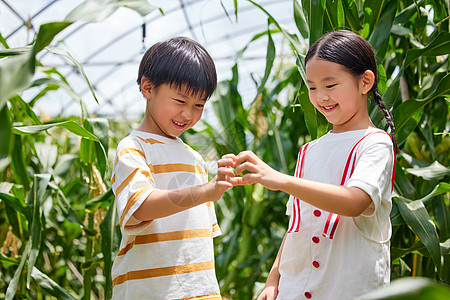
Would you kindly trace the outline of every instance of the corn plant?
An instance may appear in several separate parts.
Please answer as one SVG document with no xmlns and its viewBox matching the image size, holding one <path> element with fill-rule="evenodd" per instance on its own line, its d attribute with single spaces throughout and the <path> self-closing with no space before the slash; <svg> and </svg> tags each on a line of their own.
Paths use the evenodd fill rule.
<svg viewBox="0 0 450 300">
<path fill-rule="evenodd" d="M 257 94 L 249 107 L 244 107 L 237 87 L 239 81 L 238 60 L 233 69 L 233 78 L 220 84 L 213 103 L 220 126 L 207 125 L 203 134 L 210 138 L 218 155 L 251 149 L 276 169 L 292 174 L 299 146 L 326 133 L 330 126 L 309 102 L 305 78 L 304 56 L 308 47 L 324 33 L 336 29 L 348 29 L 358 33 L 369 41 L 375 51 L 380 75 L 379 89 L 387 107 L 394 116 L 398 140 L 402 151 L 397 157 L 398 161 L 391 217 L 393 226 L 392 247 L 392 278 L 406 277 L 427 277 L 448 284 L 450 271 L 449 258 L 450 229 L 449 198 L 449 103 L 450 85 L 448 52 L 450 54 L 449 11 L 448 1 L 377 1 L 369 0 L 301 1 L 293 0 L 293 8 L 296 31 L 283 27 L 258 1 L 249 1 L 268 16 L 268 28 L 252 38 L 249 43 L 261 38 L 267 38 L 266 71 L 256 82 Z M 217 203 L 222 229 L 226 233 L 216 242 L 217 270 L 223 294 L 233 299 L 250 299 L 256 296 L 264 283 L 280 245 L 288 221 L 284 213 L 288 195 L 267 190 L 258 185 L 232 188 L 224 197 L 224 201 Z M 291 67 L 279 67 L 287 63 L 274 64 L 277 50 L 273 41 L 273 34 L 281 34 L 292 50 Z M 387 128 L 377 107 L 370 103 L 371 119 L 380 128 Z M 438 295 L 449 297 L 448 288 Z M 239 12 L 239 2 L 235 0 L 236 17 Z"/>
</svg>

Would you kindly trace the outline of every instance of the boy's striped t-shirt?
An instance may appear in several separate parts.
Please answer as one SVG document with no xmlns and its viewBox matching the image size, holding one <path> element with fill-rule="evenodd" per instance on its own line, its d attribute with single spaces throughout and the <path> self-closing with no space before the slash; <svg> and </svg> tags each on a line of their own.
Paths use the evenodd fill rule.
<svg viewBox="0 0 450 300">
<path fill-rule="evenodd" d="M 133 214 L 154 189 L 168 190 L 196 186 L 206 183 L 208 179 L 205 163 L 201 156 L 178 138 L 172 139 L 139 131 L 133 131 L 130 135 L 122 140 L 118 145 L 111 182 L 115 196 L 122 237 L 120 249 L 112 267 L 112 276 L 114 289 L 113 299 L 221 299 L 214 268 L 213 238 L 221 233 L 218 226 L 212 202 L 205 203 L 172 215 L 147 222 L 141 222 L 134 218 Z"/>
</svg>

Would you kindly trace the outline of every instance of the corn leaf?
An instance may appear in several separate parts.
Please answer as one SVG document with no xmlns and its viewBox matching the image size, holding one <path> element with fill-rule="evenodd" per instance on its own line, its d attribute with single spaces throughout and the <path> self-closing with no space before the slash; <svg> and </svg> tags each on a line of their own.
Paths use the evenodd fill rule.
<svg viewBox="0 0 450 300">
<path fill-rule="evenodd" d="M 67 27 L 73 23 L 69 22 L 53 22 L 51 23 L 46 23 L 41 25 L 38 32 L 34 46 L 34 53 L 37 54 L 47 46 L 49 45 L 56 35 Z"/>
<path fill-rule="evenodd" d="M 117 9 L 123 6 L 134 10 L 142 16 L 144 16 L 152 12 L 158 8 L 151 5 L 145 0 L 112 0 L 108 1 L 92 0 L 86 0 L 76 7 L 66 16 L 65 21 L 72 22 L 78 21 L 93 22 L 100 22 L 104 20 L 114 13 Z"/>
<path fill-rule="evenodd" d="M 29 218 L 29 215 L 27 210 L 27 206 L 21 200 L 21 199 L 9 194 L 0 192 L 0 200 L 4 201 L 6 205 L 12 208 L 26 217 Z"/>
<path fill-rule="evenodd" d="M 397 200 L 398 207 L 403 218 L 408 225 L 426 247 L 439 273 L 441 268 L 441 263 L 440 259 L 441 255 L 440 250 L 439 239 L 437 235 L 436 228 L 428 213 L 422 200 L 417 200 L 413 201 L 403 197 L 399 196 Z"/>
<path fill-rule="evenodd" d="M 21 96 L 17 95 L 14 96 L 10 98 L 10 102 L 14 102 L 13 101 L 17 102 L 17 105 L 25 112 L 27 116 L 31 118 L 35 124 L 42 125 L 42 123 L 29 104 L 23 100 Z"/>
<path fill-rule="evenodd" d="M 334 1 L 327 1 L 325 6 L 324 19 L 324 31 L 328 32 L 336 30 L 345 28 L 345 15 L 343 9 L 341 0 L 336 0 Z"/>
<path fill-rule="evenodd" d="M 99 139 L 94 135 L 84 128 L 80 126 L 80 125 L 73 121 L 67 121 L 61 122 L 41 125 L 23 126 L 17 127 L 13 127 L 13 133 L 19 135 L 28 135 L 43 131 L 49 129 L 53 127 L 60 127 L 64 128 L 77 135 L 83 138 L 93 141 L 99 142 Z"/>
<path fill-rule="evenodd" d="M 27 198 L 29 214 L 33 218 L 29 221 L 30 227 L 30 243 L 31 247 L 28 262 L 27 285 L 29 289 L 32 269 L 36 261 L 39 251 L 41 243 L 42 235 L 42 230 L 43 220 L 41 220 L 41 215 L 42 213 L 41 206 L 45 192 L 47 191 L 47 187 L 49 183 L 51 176 L 50 174 L 38 174 L 34 176 L 33 186 L 31 191 L 28 195 L 28 200 Z"/>
<path fill-rule="evenodd" d="M 389 286 L 369 293 L 363 296 L 355 298 L 357 300 L 380 300 L 384 299 L 397 300 L 407 300 L 411 299 L 418 300 L 447 300 L 450 293 L 450 289 L 448 286 L 440 284 L 428 278 L 419 277 L 415 278 L 408 277 L 406 278 L 401 278 L 393 281 Z"/>
<path fill-rule="evenodd" d="M 383 100 L 385 103 L 387 108 L 390 109 L 398 98 L 400 88 L 400 79 L 403 75 L 404 70 L 414 61 L 423 56 L 430 56 L 445 55 L 450 53 L 450 32 L 441 32 L 437 37 L 430 42 L 426 47 L 418 49 L 411 49 L 407 51 L 406 56 L 399 71 L 399 72 L 393 81 L 389 86 L 386 92 L 383 96 Z M 408 119 L 410 115 L 405 117 Z M 396 124 L 397 128 L 399 126 Z"/>
<path fill-rule="evenodd" d="M 416 176 L 424 178 L 426 180 L 440 180 L 444 178 L 446 176 L 450 175 L 450 169 L 445 167 L 437 161 L 435 161 L 430 165 L 426 167 L 420 168 L 410 168 L 406 169 L 407 172 Z"/>
<path fill-rule="evenodd" d="M 438 84 L 435 90 L 428 94 L 426 98 L 422 99 L 414 99 L 408 100 L 399 105 L 395 112 L 394 117 L 394 124 L 396 124 L 396 129 L 399 134 L 399 142 L 403 141 L 415 127 L 420 119 L 421 111 L 427 104 L 439 97 L 445 96 L 450 94 L 450 74 L 448 74 L 442 78 Z M 411 122 L 413 118 L 415 123 L 414 126 L 408 126 Z M 401 131 L 405 128 L 404 132 Z"/>
<path fill-rule="evenodd" d="M 271 35 L 270 30 L 267 31 L 268 39 L 266 57 L 266 64 L 263 78 L 262 78 L 258 88 L 258 94 L 260 94 L 264 88 L 265 85 L 268 79 L 273 66 L 274 60 L 276 55 L 276 51 L 274 43 Z M 270 26 L 270 19 L 268 25 Z"/>
<path fill-rule="evenodd" d="M 403 63 L 402 68 L 404 69 L 410 65 L 414 61 L 420 57 L 425 56 L 429 56 L 448 55 L 450 52 L 450 32 L 441 32 L 431 43 L 424 48 L 412 49 L 408 50 L 406 57 Z"/>
<path fill-rule="evenodd" d="M 310 46 L 323 35 L 323 19 L 325 10 L 325 6 L 326 0 L 302 0 L 303 7 L 306 7 L 307 14 L 307 18 L 309 30 L 309 46 Z"/>
<path fill-rule="evenodd" d="M 344 11 L 346 20 L 350 26 L 352 31 L 357 32 L 362 29 L 361 23 L 359 15 L 360 15 L 358 8 L 355 1 L 353 0 L 342 0 L 342 4 Z"/>
<path fill-rule="evenodd" d="M 45 274 L 35 267 L 33 267 L 31 273 L 32 277 L 39 286 L 41 288 L 49 294 L 57 298 L 57 299 L 66 300 L 74 300 L 78 299 L 69 294 L 69 292 L 59 285 L 49 277 Z"/>
<path fill-rule="evenodd" d="M 19 55 L 27 53 L 32 50 L 32 47 L 28 46 L 24 46 L 26 47 L 18 47 L 5 49 L 1 49 L 0 52 L 0 58 L 4 58 L 5 57 Z"/>
<path fill-rule="evenodd" d="M 50 48 L 46 48 L 51 52 L 61 55 L 67 58 L 78 67 L 82 74 L 84 79 L 85 80 L 92 95 L 97 103 L 98 104 L 100 104 L 96 96 L 94 89 L 91 84 L 81 64 L 75 59 L 72 56 L 68 51 L 60 48 L 54 47 L 48 47 Z"/>
<path fill-rule="evenodd" d="M 0 159 L 2 159 L 6 157 L 8 157 L 10 151 L 12 134 L 11 127 L 11 123 L 9 111 L 7 106 L 4 106 L 4 107 L 0 109 L 0 141 L 2 141 L 0 144 Z"/>
<path fill-rule="evenodd" d="M 243 124 L 247 124 L 246 115 L 242 102 L 242 99 L 237 89 L 238 75 L 237 64 L 233 68 L 233 76 L 231 80 L 219 84 L 217 91 L 221 97 L 220 102 L 217 98 L 212 101 L 213 108 L 216 113 L 219 122 L 221 126 L 221 130 L 220 134 L 222 134 L 226 145 L 230 147 L 230 150 L 234 153 L 239 153 L 239 152 L 247 149 L 246 135 Z"/>
<path fill-rule="evenodd" d="M 28 242 L 24 248 L 19 265 L 16 270 L 13 277 L 9 283 L 8 287 L 6 291 L 5 300 L 11 300 L 13 299 L 16 292 L 17 287 L 19 283 L 22 272 L 30 251 L 31 245 L 30 241 L 28 241 Z"/>
<path fill-rule="evenodd" d="M 380 10 L 374 10 L 374 29 L 368 41 L 372 46 L 377 53 L 383 44 L 389 37 L 390 32 L 393 25 L 394 20 L 396 13 L 397 4 L 397 0 L 391 0 L 387 2 L 384 10 L 381 10 L 381 6 L 380 3 L 376 4 L 375 3 L 375 7 L 380 7 Z"/>
<path fill-rule="evenodd" d="M 278 23 L 274 17 L 265 9 L 254 1 L 250 0 L 247 0 L 250 2 L 254 5 L 260 9 L 269 17 L 269 21 L 275 25 L 282 33 L 285 37 L 291 44 L 296 52 L 298 53 L 302 53 L 302 47 L 299 40 L 297 36 L 291 32 L 286 28 Z"/>
<path fill-rule="evenodd" d="M 110 203 L 108 210 L 104 219 L 100 224 L 100 228 L 102 239 L 102 251 L 104 259 L 104 269 L 106 274 L 110 274 L 114 257 L 118 247 L 118 243 L 120 243 L 120 230 L 117 225 L 117 214 L 115 204 L 115 197 L 111 192 L 109 197 Z M 112 281 L 111 276 L 106 276 L 105 295 L 105 299 L 111 299 L 112 295 Z"/>
<path fill-rule="evenodd" d="M 103 178 L 106 170 L 106 150 L 104 146 L 108 147 L 108 125 L 107 120 L 103 119 L 84 119 L 84 127 L 87 131 L 93 135 L 98 133 L 102 140 L 97 140 L 95 143 L 94 141 L 85 139 L 81 141 L 80 148 L 80 157 L 84 163 L 89 164 L 96 162 L 99 170 Z"/>
<path fill-rule="evenodd" d="M 27 89 L 30 85 L 35 69 L 35 57 L 31 48 L 22 54 L 4 58 L 0 60 L 0 109 L 2 109 L 5 104 L 7 99 L 15 94 Z"/>
<path fill-rule="evenodd" d="M 13 175 L 17 182 L 22 184 L 26 190 L 29 190 L 31 181 L 31 179 L 27 171 L 27 165 L 25 161 L 24 147 L 22 141 L 21 136 L 15 135 L 13 138 L 13 144 L 11 152 L 11 166 L 13 173 Z"/>
<path fill-rule="evenodd" d="M 302 8 L 297 0 L 293 0 L 294 12 L 294 20 L 297 27 L 304 39 L 308 39 L 309 37 L 309 30 L 307 21 Z"/>
<path fill-rule="evenodd" d="M 421 1 L 416 1 L 407 7 L 403 9 L 400 13 L 397 14 L 394 20 L 394 25 L 403 24 L 409 20 L 414 14 L 419 13 L 420 13 L 420 11 L 419 7 L 422 6 L 425 1 L 426 0 L 419 0 Z"/>
</svg>

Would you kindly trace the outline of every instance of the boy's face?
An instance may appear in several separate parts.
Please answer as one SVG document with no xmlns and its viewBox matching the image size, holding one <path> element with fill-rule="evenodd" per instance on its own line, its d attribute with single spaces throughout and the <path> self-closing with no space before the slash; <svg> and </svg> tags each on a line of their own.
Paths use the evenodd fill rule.
<svg viewBox="0 0 450 300">
<path fill-rule="evenodd" d="M 170 138 L 174 138 L 180 136 L 183 132 L 192 127 L 199 121 L 202 115 L 206 99 L 201 98 L 201 95 L 192 95 L 183 88 L 179 89 L 168 84 L 164 84 L 160 86 L 155 90 L 149 81 L 145 79 L 147 83 L 141 84 L 142 91 L 148 102 L 145 118 L 141 127 L 146 131 L 164 136 Z"/>
</svg>

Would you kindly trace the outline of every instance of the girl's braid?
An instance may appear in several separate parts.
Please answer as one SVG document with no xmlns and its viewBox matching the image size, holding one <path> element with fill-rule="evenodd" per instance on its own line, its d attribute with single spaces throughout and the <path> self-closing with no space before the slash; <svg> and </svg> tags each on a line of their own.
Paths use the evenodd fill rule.
<svg viewBox="0 0 450 300">
<path fill-rule="evenodd" d="M 395 128 L 391 115 L 387 109 L 386 108 L 379 93 L 377 86 L 377 82 L 375 82 L 373 86 L 373 94 L 375 102 L 382 111 L 389 126 L 391 130 L 391 136 L 393 144 L 394 149 L 396 153 L 400 153 L 400 149 L 398 147 L 397 140 L 395 134 Z"/>
</svg>

